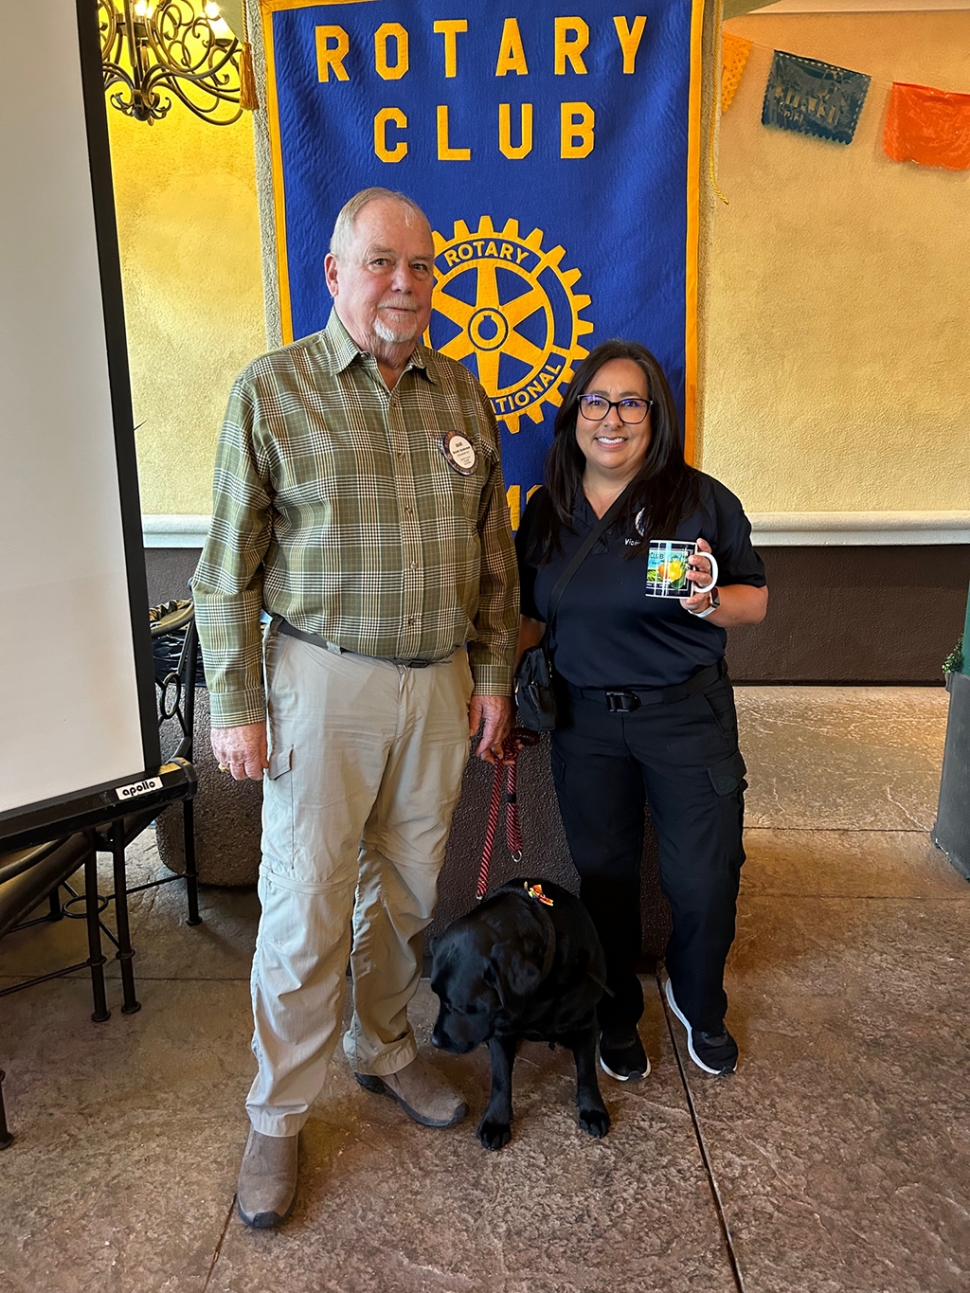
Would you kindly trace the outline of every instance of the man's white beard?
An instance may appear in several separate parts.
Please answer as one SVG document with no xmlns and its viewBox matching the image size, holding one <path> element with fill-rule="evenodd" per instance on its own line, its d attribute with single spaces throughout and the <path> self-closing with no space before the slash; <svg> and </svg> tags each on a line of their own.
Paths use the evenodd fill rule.
<svg viewBox="0 0 970 1293">
<path fill-rule="evenodd" d="M 408 329 L 392 329 L 379 317 L 374 320 L 373 330 L 375 335 L 382 340 L 391 344 L 405 344 L 416 340 L 419 334 L 419 326 L 416 320 Z"/>
</svg>

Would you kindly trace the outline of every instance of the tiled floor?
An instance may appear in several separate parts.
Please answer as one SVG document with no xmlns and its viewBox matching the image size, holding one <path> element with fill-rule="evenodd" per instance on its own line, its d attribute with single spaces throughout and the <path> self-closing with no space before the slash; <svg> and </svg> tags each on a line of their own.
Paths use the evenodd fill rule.
<svg viewBox="0 0 970 1293">
<path fill-rule="evenodd" d="M 946 719 L 947 694 L 935 689 L 745 688 L 738 693 L 750 782 L 747 843 L 738 936 L 729 965 L 730 1022 L 742 1048 L 742 1066 L 730 1079 L 708 1079 L 693 1069 L 652 979 L 642 1030 L 655 1072 L 632 1089 L 602 1080 L 614 1125 L 605 1141 L 592 1141 L 576 1127 L 569 1057 L 534 1045 L 525 1048 L 516 1071 L 516 1120 L 512 1145 L 497 1155 L 481 1151 L 472 1131 L 487 1097 L 487 1056 L 438 1058 L 466 1093 L 473 1113 L 460 1128 L 435 1133 L 406 1122 L 392 1103 L 359 1090 L 341 1061 L 304 1134 L 300 1201 L 281 1232 L 249 1233 L 233 1215 L 233 1184 L 246 1127 L 241 1103 L 251 1075 L 247 973 L 257 917 L 253 893 L 206 890 L 203 926 L 187 929 L 178 885 L 143 895 L 133 903 L 140 1014 L 123 1017 L 116 971 L 108 982 L 112 1019 L 93 1025 L 87 979 L 59 980 L 3 1000 L 0 1048 L 15 1144 L 0 1157 L 0 1290 L 22 1293 L 324 1293 L 661 1293 L 952 1293 L 970 1287 L 969 886 L 930 844 Z M 0 986 L 56 963 L 68 942 L 83 945 L 82 926 L 9 936 L 0 946 Z M 428 1037 L 435 1001 L 423 983 L 414 1010 L 419 1036 Z M 135 873 L 154 866 L 147 838 L 132 861 Z"/>
</svg>

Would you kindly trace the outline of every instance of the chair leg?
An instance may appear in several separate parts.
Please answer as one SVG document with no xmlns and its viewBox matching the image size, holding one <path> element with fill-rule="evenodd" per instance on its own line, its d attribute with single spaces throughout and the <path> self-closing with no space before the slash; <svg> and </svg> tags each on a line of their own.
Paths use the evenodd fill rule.
<svg viewBox="0 0 970 1293">
<path fill-rule="evenodd" d="M 106 959 L 102 953 L 98 887 L 96 840 L 92 832 L 85 832 L 88 844 L 84 865 L 85 879 L 85 907 L 89 955 L 94 1003 L 93 1022 L 102 1022 L 110 1018 L 110 1012 L 107 1008 L 103 967 Z"/>
<path fill-rule="evenodd" d="M 194 815 L 194 800 L 186 799 L 183 804 L 184 849 L 186 890 L 189 914 L 187 922 L 191 927 L 203 923 L 199 913 L 197 860 L 195 846 Z"/>
<path fill-rule="evenodd" d="M 129 1014 L 139 1011 L 141 1006 L 136 997 L 132 962 L 135 954 L 131 945 L 129 921 L 124 829 L 123 821 L 119 820 L 112 824 L 110 835 L 112 856 L 118 947 L 117 958 L 120 962 L 123 993 L 122 1013 Z"/>
<path fill-rule="evenodd" d="M 0 1151 L 8 1148 L 14 1139 L 13 1134 L 8 1130 L 3 1094 L 3 1082 L 6 1076 L 4 1071 L 0 1069 Z"/>
</svg>

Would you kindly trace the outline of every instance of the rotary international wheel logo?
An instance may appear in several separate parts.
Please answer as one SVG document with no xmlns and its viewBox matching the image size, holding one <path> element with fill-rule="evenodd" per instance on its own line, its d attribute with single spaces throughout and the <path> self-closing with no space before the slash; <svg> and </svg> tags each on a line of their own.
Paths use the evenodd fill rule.
<svg viewBox="0 0 970 1293">
<path fill-rule="evenodd" d="M 436 349 L 455 360 L 469 362 L 491 401 L 496 417 L 505 422 L 510 432 L 517 433 L 522 415 L 539 424 L 543 420 L 545 404 L 560 405 L 562 388 L 573 376 L 573 363 L 589 353 L 578 340 L 593 331 L 593 324 L 579 317 L 591 297 L 572 291 L 581 276 L 579 268 L 563 270 L 564 247 L 542 248 L 543 230 L 536 228 L 525 238 L 520 237 L 518 222 L 511 219 L 497 232 L 490 217 L 484 215 L 473 233 L 464 221 L 456 221 L 452 238 L 446 239 L 434 231 L 436 286 L 428 341 Z"/>
</svg>

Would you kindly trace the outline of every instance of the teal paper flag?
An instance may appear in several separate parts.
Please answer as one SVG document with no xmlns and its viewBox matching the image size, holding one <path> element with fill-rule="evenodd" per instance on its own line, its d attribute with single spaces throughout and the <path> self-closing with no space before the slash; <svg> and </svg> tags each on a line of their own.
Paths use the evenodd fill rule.
<svg viewBox="0 0 970 1293">
<path fill-rule="evenodd" d="M 775 50 L 766 88 L 762 116 L 763 125 L 794 131 L 846 145 L 851 143 L 870 84 L 870 77 L 864 74 L 819 61 Z"/>
</svg>

